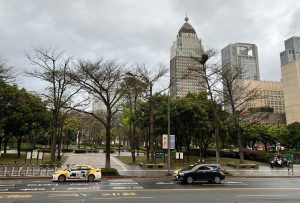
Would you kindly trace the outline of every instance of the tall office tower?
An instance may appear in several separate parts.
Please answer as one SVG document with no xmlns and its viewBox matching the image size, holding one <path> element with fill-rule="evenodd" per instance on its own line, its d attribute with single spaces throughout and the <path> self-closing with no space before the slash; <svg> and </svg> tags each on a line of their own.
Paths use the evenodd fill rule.
<svg viewBox="0 0 300 203">
<path fill-rule="evenodd" d="M 201 40 L 198 38 L 196 33 L 194 29 L 188 22 L 189 19 L 186 16 L 185 22 L 178 32 L 176 41 L 174 41 L 171 48 L 170 67 L 170 93 L 172 97 L 181 96 L 185 96 L 189 92 L 199 92 L 204 90 L 203 81 L 200 76 L 200 73 L 194 72 L 195 68 L 200 70 L 200 64 L 193 58 L 200 58 L 203 52 L 203 48 L 201 44 Z"/>
<path fill-rule="evenodd" d="M 287 124 L 292 123 L 297 121 L 300 122 L 300 65 L 300 37 L 291 37 L 285 41 L 285 51 L 280 53 L 281 65 L 281 72 L 285 104 L 285 108 Z"/>
<path fill-rule="evenodd" d="M 258 57 L 257 47 L 255 44 L 241 43 L 237 43 L 233 44 L 230 44 L 221 50 L 222 60 L 222 67 L 228 67 L 233 68 L 238 67 L 242 67 L 245 73 L 246 74 L 242 76 L 243 79 L 252 80 L 260 80 L 259 66 Z"/>
</svg>

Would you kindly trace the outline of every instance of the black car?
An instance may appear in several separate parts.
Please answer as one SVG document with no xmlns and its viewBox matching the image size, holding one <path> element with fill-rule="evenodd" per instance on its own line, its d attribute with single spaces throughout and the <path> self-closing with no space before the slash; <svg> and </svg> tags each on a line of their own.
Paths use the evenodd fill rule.
<svg viewBox="0 0 300 203">
<path fill-rule="evenodd" d="M 221 181 L 225 179 L 225 174 L 221 171 L 219 167 L 215 167 L 214 165 L 210 164 L 197 164 L 199 165 L 195 165 L 193 168 L 185 170 L 186 169 L 184 169 L 180 171 L 179 172 L 175 178 L 175 180 L 191 184 L 192 183 L 195 181 L 206 181 L 213 182 L 217 184 L 221 183 Z"/>
</svg>

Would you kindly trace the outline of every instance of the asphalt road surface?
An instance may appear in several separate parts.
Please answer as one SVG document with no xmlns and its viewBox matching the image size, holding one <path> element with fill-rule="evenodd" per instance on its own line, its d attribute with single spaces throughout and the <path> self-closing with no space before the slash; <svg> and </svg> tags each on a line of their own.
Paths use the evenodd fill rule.
<svg viewBox="0 0 300 203">
<path fill-rule="evenodd" d="M 100 182 L 89 182 L 77 181 L 61 183 L 55 182 L 51 182 L 51 180 L 0 180 L 0 203 L 10 202 L 21 203 L 38 203 L 57 202 L 64 203 L 73 202 L 71 203 L 84 202 L 141 202 L 145 203 L 156 202 L 170 203 L 195 202 L 204 202 L 237 203 L 244 202 L 248 203 L 253 202 L 300 202 L 300 179 L 296 178 L 271 178 L 267 179 L 259 178 L 256 179 L 252 178 L 228 178 L 221 184 L 209 184 L 205 182 L 200 182 L 189 185 L 174 182 L 170 179 L 107 179 Z"/>
</svg>

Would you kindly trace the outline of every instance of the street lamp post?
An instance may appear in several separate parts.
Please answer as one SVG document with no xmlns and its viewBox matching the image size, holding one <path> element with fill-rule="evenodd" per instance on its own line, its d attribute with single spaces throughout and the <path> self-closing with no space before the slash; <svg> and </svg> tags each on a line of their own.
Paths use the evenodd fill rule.
<svg viewBox="0 0 300 203">
<path fill-rule="evenodd" d="M 170 170 L 170 161 L 171 163 L 170 154 L 171 154 L 170 151 L 170 88 L 169 86 L 168 95 L 168 161 L 167 165 L 168 163 L 167 169 L 168 167 L 168 174 L 166 175 L 171 175 Z"/>
</svg>

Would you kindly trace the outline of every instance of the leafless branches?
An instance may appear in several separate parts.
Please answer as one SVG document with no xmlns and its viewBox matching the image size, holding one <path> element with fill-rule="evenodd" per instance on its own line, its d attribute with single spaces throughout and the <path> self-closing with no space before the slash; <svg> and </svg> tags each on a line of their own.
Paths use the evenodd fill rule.
<svg viewBox="0 0 300 203">
<path fill-rule="evenodd" d="M 14 68 L 7 65 L 7 61 L 3 58 L 0 55 L 0 82 L 8 82 L 14 79 L 15 77 L 15 70 Z"/>
</svg>

